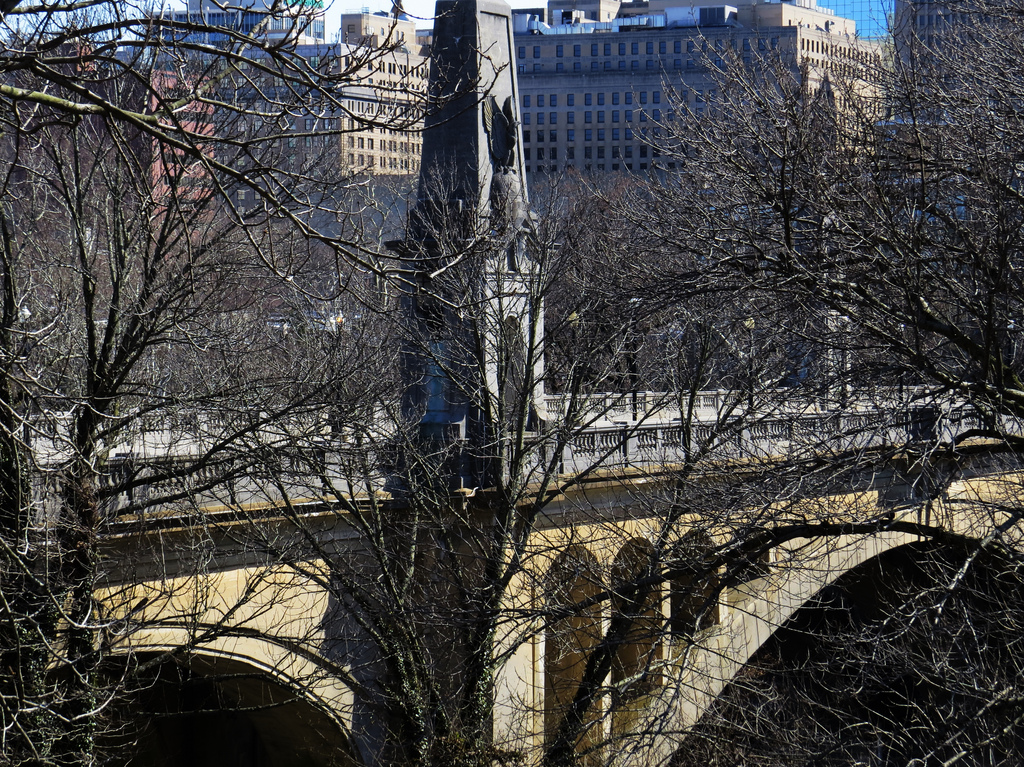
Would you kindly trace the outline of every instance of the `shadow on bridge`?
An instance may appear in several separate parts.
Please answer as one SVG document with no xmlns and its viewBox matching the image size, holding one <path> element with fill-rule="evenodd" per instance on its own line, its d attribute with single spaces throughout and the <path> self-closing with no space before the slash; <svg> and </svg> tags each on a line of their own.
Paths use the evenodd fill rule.
<svg viewBox="0 0 1024 767">
<path fill-rule="evenodd" d="M 338 767 L 349 767 L 358 764 L 349 740 L 329 715 L 270 679 L 264 672 L 235 659 L 204 657 L 194 657 L 186 667 L 172 661 L 157 664 L 148 676 L 149 685 L 135 692 L 119 713 L 121 734 L 112 744 L 112 751 L 119 755 L 114 764 L 135 767 Z M 141 667 L 154 658 L 143 655 L 137 659 Z"/>
</svg>

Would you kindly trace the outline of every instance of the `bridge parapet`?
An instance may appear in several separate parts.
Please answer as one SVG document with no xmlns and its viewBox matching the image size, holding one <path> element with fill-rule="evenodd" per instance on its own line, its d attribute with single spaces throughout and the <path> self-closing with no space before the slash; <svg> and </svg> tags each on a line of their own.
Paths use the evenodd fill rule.
<svg viewBox="0 0 1024 767">
<path fill-rule="evenodd" d="M 579 424 L 561 449 L 558 468 L 560 474 L 573 474 L 594 469 L 655 469 L 707 456 L 720 460 L 781 459 L 831 452 L 905 445 L 931 440 L 951 442 L 961 435 L 995 429 L 1008 433 L 1023 434 L 1022 424 L 1009 418 L 986 424 L 967 403 L 948 397 L 938 399 L 923 388 L 881 389 L 837 402 L 810 400 L 781 389 L 764 393 L 753 408 L 738 391 L 704 390 L 682 398 L 678 393 L 648 391 L 592 394 L 576 398 L 546 396 L 548 425 Z M 140 426 L 124 432 L 104 448 L 107 458 L 100 489 L 112 491 L 105 507 L 115 514 L 146 506 L 151 488 L 147 477 L 162 483 L 160 491 L 203 503 L 274 503 L 257 476 L 253 455 L 300 449 L 319 465 L 323 476 L 343 477 L 357 462 L 376 467 L 373 477 L 361 477 L 363 489 L 386 487 L 391 444 L 398 427 L 381 412 L 359 427 L 375 437 L 361 442 L 349 424 L 339 423 L 335 414 L 309 411 L 270 428 L 261 413 L 152 413 L 136 420 Z M 26 424 L 27 441 L 32 445 L 41 486 L 73 456 L 71 435 L 73 419 L 70 413 L 49 413 Z M 221 455 L 208 465 L 176 470 L 216 452 L 219 441 L 235 445 L 235 455 Z M 221 488 L 216 487 L 218 472 L 231 477 Z M 237 450 L 237 445 L 251 446 L 251 453 Z M 132 487 L 118 494 L 117 486 Z M 287 477 L 286 466 L 277 475 Z M 296 484 L 296 497 L 304 495 Z"/>
</svg>

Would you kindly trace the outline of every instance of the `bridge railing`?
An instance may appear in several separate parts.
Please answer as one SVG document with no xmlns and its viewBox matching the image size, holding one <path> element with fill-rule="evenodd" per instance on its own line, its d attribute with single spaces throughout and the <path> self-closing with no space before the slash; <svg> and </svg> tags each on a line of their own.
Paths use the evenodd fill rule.
<svg viewBox="0 0 1024 767">
<path fill-rule="evenodd" d="M 946 398 L 937 402 L 924 387 L 865 391 L 831 401 L 807 399 L 784 389 L 761 392 L 758 403 L 748 403 L 739 392 L 724 390 L 700 391 L 691 398 L 668 392 L 597 393 L 573 400 L 556 395 L 546 397 L 547 419 L 553 423 L 569 417 L 584 425 L 573 434 L 558 456 L 561 473 L 581 472 L 598 464 L 608 468 L 678 463 L 706 453 L 723 459 L 781 457 L 937 439 L 948 440 L 965 431 L 985 426 L 968 403 Z M 279 421 L 265 414 L 236 411 L 148 413 L 132 418 L 133 429 L 119 432 L 116 442 L 102 447 L 107 456 L 100 481 L 105 490 L 131 483 L 135 488 L 109 503 L 113 509 L 144 505 L 150 488 L 142 480 L 147 475 L 168 476 L 167 466 L 203 456 L 223 441 L 237 452 L 240 466 L 251 457 L 244 454 L 246 446 L 267 456 L 308 454 L 324 464 L 321 476 L 341 476 L 361 462 L 376 471 L 373 481 L 384 487 L 388 445 L 394 442 L 394 423 L 382 414 L 364 416 L 379 433 L 372 451 L 334 413 L 312 410 Z M 60 466 L 71 457 L 72 416 L 67 413 L 48 413 L 26 423 L 26 439 L 43 474 L 60 471 Z M 235 499 L 256 499 L 260 492 L 260 477 L 240 477 L 237 471 L 224 492 L 210 493 Z M 221 465 L 189 472 L 189 485 L 211 487 L 217 478 L 215 471 L 232 472 Z M 302 466 L 283 466 L 277 476 L 288 476 L 292 469 L 298 484 L 305 480 Z M 999 427 L 1024 434 L 1023 424 L 1002 417 Z M 183 480 L 169 479 L 159 490 L 165 494 L 178 481 L 182 493 L 188 492 Z"/>
</svg>

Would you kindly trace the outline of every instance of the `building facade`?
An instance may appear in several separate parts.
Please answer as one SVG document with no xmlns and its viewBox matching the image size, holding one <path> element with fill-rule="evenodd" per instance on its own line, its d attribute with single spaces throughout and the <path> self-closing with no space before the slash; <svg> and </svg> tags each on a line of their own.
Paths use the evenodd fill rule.
<svg viewBox="0 0 1024 767">
<path fill-rule="evenodd" d="M 562 172 L 569 169 L 594 172 L 643 171 L 655 166 L 657 137 L 683 108 L 701 116 L 715 98 L 716 72 L 732 61 L 751 67 L 770 57 L 780 56 L 812 88 L 820 87 L 830 72 L 880 61 L 878 44 L 858 40 L 854 20 L 838 17 L 812 0 L 784 2 L 751 2 L 735 6 L 676 7 L 671 0 L 648 0 L 618 4 L 613 20 L 606 20 L 608 1 L 577 3 L 565 11 L 563 0 L 550 0 L 547 23 L 530 11 L 516 14 L 515 55 L 522 100 L 524 150 L 527 174 Z"/>
</svg>

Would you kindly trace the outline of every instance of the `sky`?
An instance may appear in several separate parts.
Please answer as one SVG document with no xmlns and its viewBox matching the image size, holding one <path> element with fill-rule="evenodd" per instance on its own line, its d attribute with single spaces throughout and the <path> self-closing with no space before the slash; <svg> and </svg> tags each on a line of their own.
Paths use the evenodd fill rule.
<svg viewBox="0 0 1024 767">
<path fill-rule="evenodd" d="M 857 22 L 858 29 L 862 36 L 879 36 L 884 32 L 886 15 L 891 9 L 893 0 L 819 0 L 820 4 L 834 10 L 841 15 L 853 17 Z M 324 3 L 326 10 L 326 31 L 329 39 L 338 31 L 340 13 L 368 8 L 370 12 L 391 11 L 391 0 L 363 0 L 365 5 L 360 4 L 360 0 L 330 0 Z M 421 27 L 430 26 L 434 8 L 434 0 L 403 0 L 404 9 L 409 16 L 418 17 L 417 25 Z M 544 6 L 547 0 L 511 0 L 510 4 L 515 8 L 526 8 Z"/>
<path fill-rule="evenodd" d="M 893 0 L 819 0 L 820 4 L 836 11 L 840 14 L 854 18 L 857 22 L 858 30 L 862 36 L 878 36 L 884 32 L 886 15 L 891 9 Z M 383 10 L 390 11 L 391 5 L 390 0 L 366 0 L 366 6 L 361 6 L 357 0 L 336 0 L 327 7 L 327 33 L 330 38 L 339 27 L 338 19 L 342 12 L 367 7 L 372 12 Z M 407 14 L 425 19 L 422 23 L 417 22 L 420 27 L 429 26 L 434 9 L 434 0 L 403 0 L 403 5 Z M 545 0 L 512 0 L 510 4 L 515 8 L 524 8 L 537 7 L 546 5 Z"/>
<path fill-rule="evenodd" d="M 326 23 L 327 35 L 329 39 L 339 27 L 338 20 L 342 12 L 357 11 L 363 8 L 368 8 L 370 12 L 375 12 L 380 10 L 391 11 L 391 0 L 365 0 L 365 4 L 360 4 L 359 0 L 335 0 L 326 9 Z M 431 27 L 431 18 L 434 12 L 434 0 L 402 0 L 405 12 L 411 17 L 415 17 L 418 27 Z M 510 5 L 514 8 L 523 8 L 538 7 L 546 5 L 546 0 L 511 0 Z"/>
</svg>

